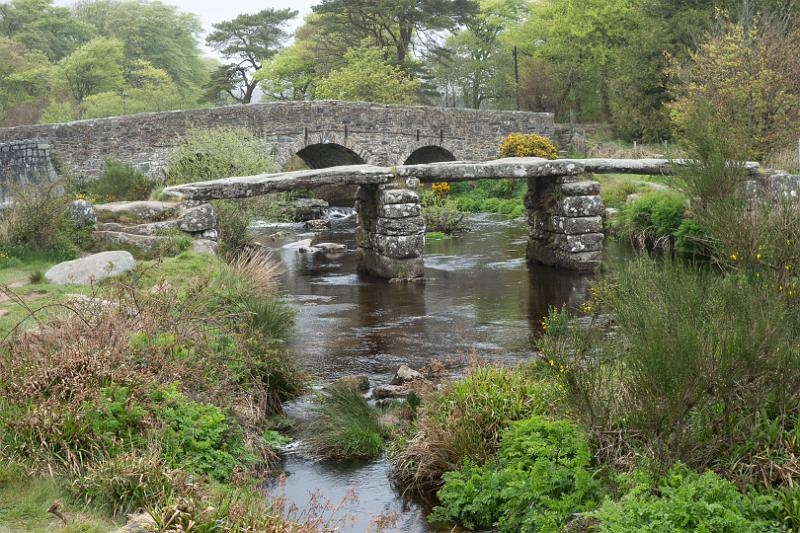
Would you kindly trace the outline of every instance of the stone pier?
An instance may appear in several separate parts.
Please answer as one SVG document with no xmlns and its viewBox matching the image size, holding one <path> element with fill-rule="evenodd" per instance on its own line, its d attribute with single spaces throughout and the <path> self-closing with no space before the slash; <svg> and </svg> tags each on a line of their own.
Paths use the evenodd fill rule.
<svg viewBox="0 0 800 533">
<path fill-rule="evenodd" d="M 383 185 L 363 185 L 358 188 L 356 207 L 359 222 L 356 237 L 359 255 L 358 270 L 364 273 L 393 281 L 412 281 L 421 280 L 424 275 L 423 251 L 425 242 L 425 223 L 421 213 L 421 207 L 417 193 L 409 188 L 402 188 L 394 183 Z"/>
<path fill-rule="evenodd" d="M 601 186 L 596 181 L 579 181 L 576 175 L 528 178 L 528 191 L 525 198 L 528 219 L 529 237 L 527 256 L 528 261 L 571 270 L 593 270 L 602 260 L 604 239 L 603 222 L 604 205 L 599 195 Z"/>
</svg>

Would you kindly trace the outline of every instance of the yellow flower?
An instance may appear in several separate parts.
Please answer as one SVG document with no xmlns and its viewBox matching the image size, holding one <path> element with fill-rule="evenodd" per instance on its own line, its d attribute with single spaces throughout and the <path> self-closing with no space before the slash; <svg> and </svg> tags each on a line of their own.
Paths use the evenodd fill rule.
<svg viewBox="0 0 800 533">
<path fill-rule="evenodd" d="M 738 258 L 737 254 L 732 254 L 730 257 L 731 260 L 733 261 L 737 261 L 738 259 Z"/>
<path fill-rule="evenodd" d="M 756 258 L 759 262 L 762 258 L 762 254 L 760 253 L 756 255 Z"/>
</svg>

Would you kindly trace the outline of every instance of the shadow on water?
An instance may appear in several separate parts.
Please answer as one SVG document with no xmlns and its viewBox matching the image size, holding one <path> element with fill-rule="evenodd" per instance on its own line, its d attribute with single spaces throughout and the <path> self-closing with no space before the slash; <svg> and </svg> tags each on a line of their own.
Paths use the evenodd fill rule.
<svg viewBox="0 0 800 533">
<path fill-rule="evenodd" d="M 506 364 L 517 364 L 534 356 L 534 342 L 550 306 L 577 307 L 585 297 L 591 276 L 525 264 L 527 228 L 523 220 L 509 220 L 499 216 L 479 215 L 472 218 L 472 231 L 455 238 L 427 242 L 425 252 L 426 278 L 423 284 L 393 284 L 356 274 L 353 218 L 334 222 L 333 229 L 310 237 L 299 228 L 263 228 L 261 241 L 278 249 L 285 268 L 286 299 L 298 312 L 290 347 L 304 368 L 322 385 L 345 375 L 367 374 L 373 384 L 388 382 L 399 364 L 420 368 L 439 358 L 458 372 L 472 356 Z M 389 465 L 386 459 L 365 464 L 335 465 L 313 462 L 289 453 L 283 460 L 287 476 L 284 488 L 287 498 L 302 507 L 311 491 L 318 488 L 331 502 L 341 499 L 350 487 L 356 487 L 361 500 L 345 509 L 359 518 L 348 531 L 367 531 L 371 516 L 392 511 L 401 515 L 398 531 L 426 531 L 422 506 L 403 501 L 388 479 Z M 311 237 L 315 243 L 326 242 L 345 244 L 350 252 L 330 254 L 304 254 L 282 245 Z M 307 399 L 286 407 L 290 415 L 302 417 L 307 407 Z"/>
</svg>

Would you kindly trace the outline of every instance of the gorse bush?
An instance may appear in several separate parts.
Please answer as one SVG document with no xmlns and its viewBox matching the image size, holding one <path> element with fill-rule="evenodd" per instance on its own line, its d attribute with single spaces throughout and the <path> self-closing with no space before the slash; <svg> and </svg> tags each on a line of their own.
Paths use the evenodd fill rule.
<svg viewBox="0 0 800 533">
<path fill-rule="evenodd" d="M 578 426 L 566 420 L 549 421 L 539 417 L 513 423 L 501 434 L 497 456 L 480 466 L 468 461 L 460 470 L 444 474 L 444 485 L 437 495 L 441 503 L 428 518 L 433 522 L 458 522 L 471 530 L 495 528 L 502 532 L 559 531 L 573 514 L 593 509 L 598 499 L 599 487 L 589 470 L 590 454 L 586 436 Z"/>
<path fill-rule="evenodd" d="M 662 467 L 678 459 L 696 468 L 718 467 L 749 480 L 770 480 L 785 474 L 781 459 L 766 465 L 757 458 L 765 453 L 756 446 L 740 450 L 754 432 L 757 420 L 752 414 L 763 410 L 769 419 L 776 418 L 790 424 L 800 399 L 800 345 L 796 342 L 800 331 L 793 307 L 761 285 L 749 283 L 745 276 L 720 276 L 668 261 L 660 263 L 640 257 L 598 286 L 591 312 L 612 315 L 617 324 L 613 337 L 584 332 L 581 327 L 550 328 L 539 349 L 566 368 L 565 382 L 577 413 L 595 428 L 609 429 L 621 426 L 629 433 L 628 444 L 638 441 Z M 779 441 L 787 459 L 795 453 L 795 445 L 788 439 Z"/>
<path fill-rule="evenodd" d="M 537 157 L 549 159 L 556 159 L 558 155 L 558 150 L 549 138 L 538 134 L 512 133 L 503 138 L 498 148 L 498 153 L 500 157 Z"/>
<path fill-rule="evenodd" d="M 638 484 L 618 501 L 608 499 L 591 516 L 599 521 L 597 530 L 608 533 L 689 531 L 742 532 L 752 533 L 788 531 L 781 522 L 783 506 L 779 498 L 755 493 L 741 494 L 731 482 L 724 480 L 712 471 L 699 474 L 677 464 L 661 479 L 654 491 L 648 482 Z"/>
<path fill-rule="evenodd" d="M 93 180 L 87 181 L 83 186 L 84 192 L 90 196 L 105 202 L 146 200 L 157 186 L 155 182 L 147 178 L 139 171 L 130 165 L 116 160 L 107 160 L 103 172 L 100 176 Z"/>
<path fill-rule="evenodd" d="M 400 438 L 394 445 L 393 457 L 394 463 L 393 478 L 412 489 L 425 492 L 440 487 L 442 473 L 459 468 L 466 459 L 480 464 L 493 455 L 497 448 L 500 432 L 512 422 L 547 412 L 559 401 L 561 391 L 556 384 L 534 379 L 523 371 L 481 365 L 461 379 L 449 383 L 441 390 L 433 393 L 423 401 L 409 436 Z"/>
<path fill-rule="evenodd" d="M 349 383 L 336 382 L 318 395 L 314 416 L 305 429 L 304 434 L 313 454 L 321 458 L 333 459 L 372 458 L 378 456 L 383 449 L 383 432 L 376 409 L 371 406 L 358 390 Z"/>
<path fill-rule="evenodd" d="M 453 198 L 433 193 L 423 193 L 420 198 L 422 206 L 422 214 L 425 220 L 427 230 L 433 232 L 440 232 L 449 235 L 451 235 L 465 231 L 469 229 L 466 219 L 467 214 L 459 209 L 457 203 Z"/>
<path fill-rule="evenodd" d="M 268 154 L 265 143 L 250 131 L 243 128 L 219 128 L 215 129 L 192 129 L 169 154 L 167 164 L 167 184 L 172 185 L 237 176 L 246 176 L 277 171 L 278 167 Z"/>
</svg>

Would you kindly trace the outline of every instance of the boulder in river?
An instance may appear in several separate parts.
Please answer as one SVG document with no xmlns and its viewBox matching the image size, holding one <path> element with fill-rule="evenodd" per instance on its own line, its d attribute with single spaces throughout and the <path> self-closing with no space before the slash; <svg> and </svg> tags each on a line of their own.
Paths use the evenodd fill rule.
<svg viewBox="0 0 800 533">
<path fill-rule="evenodd" d="M 370 382 L 368 376 L 364 375 L 352 375 L 348 376 L 344 376 L 338 379 L 335 383 L 343 383 L 351 386 L 360 392 L 366 392 L 369 390 Z"/>
<path fill-rule="evenodd" d="M 392 381 L 392 385 L 403 385 L 415 381 L 424 379 L 424 376 L 419 372 L 411 368 L 406 365 L 401 365 L 397 371 Z"/>
<path fill-rule="evenodd" d="M 48 270 L 45 276 L 48 283 L 59 285 L 78 284 L 88 284 L 94 282 L 132 270 L 136 265 L 135 258 L 127 251 L 110 251 L 96 254 L 75 260 L 61 263 Z"/>
<path fill-rule="evenodd" d="M 374 400 L 378 400 L 390 398 L 406 398 L 411 394 L 412 390 L 409 386 L 405 385 L 379 385 L 373 388 L 372 393 L 372 397 Z"/>
</svg>

